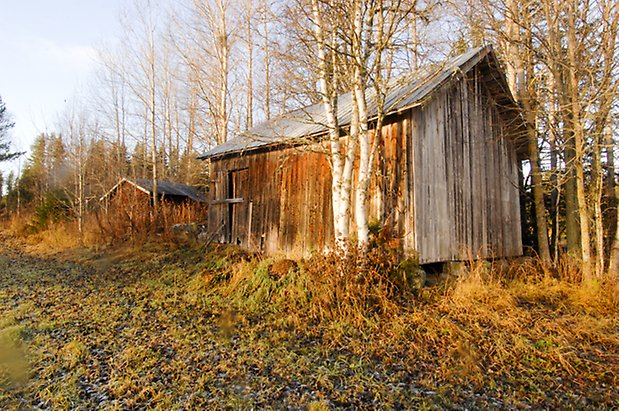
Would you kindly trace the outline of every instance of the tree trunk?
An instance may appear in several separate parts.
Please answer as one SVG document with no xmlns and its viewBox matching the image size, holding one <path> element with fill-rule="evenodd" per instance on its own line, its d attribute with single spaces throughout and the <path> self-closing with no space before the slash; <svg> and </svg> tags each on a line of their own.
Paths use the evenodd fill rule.
<svg viewBox="0 0 619 411">
<path fill-rule="evenodd" d="M 565 56 L 565 49 L 563 45 L 563 31 L 560 26 L 559 11 L 559 3 L 548 0 L 541 3 L 548 28 L 548 45 L 549 49 L 547 58 L 549 67 L 552 73 L 552 80 L 561 112 L 563 149 L 565 169 L 564 183 L 565 213 L 565 224 L 568 254 L 575 256 L 580 255 L 580 232 L 577 194 L 576 175 L 574 165 L 576 158 L 576 149 L 573 130 L 571 126 L 573 114 L 569 109 L 569 93 L 566 81 Z"/>
<path fill-rule="evenodd" d="M 228 73 L 229 47 L 225 25 L 225 15 L 222 15 L 221 25 L 223 25 L 218 40 L 219 54 L 220 75 L 219 82 L 220 84 L 218 102 L 219 107 L 218 112 L 219 119 L 218 132 L 218 143 L 221 144 L 227 141 L 228 113 L 227 101 L 228 97 Z"/>
<path fill-rule="evenodd" d="M 607 147 L 606 151 L 607 155 L 608 179 L 607 187 L 609 199 L 609 206 L 614 219 L 610 220 L 612 224 L 610 232 L 614 235 L 609 240 L 612 245 L 609 254 L 609 268 L 608 273 L 613 276 L 619 276 L 619 208 L 617 205 L 616 190 L 615 192 L 616 184 L 614 162 L 614 144 L 611 126 L 608 124 L 605 134 L 607 143 Z"/>
<path fill-rule="evenodd" d="M 584 280 L 589 280 L 592 278 L 589 218 L 588 213 L 584 184 L 585 184 L 583 159 L 585 154 L 585 143 L 583 125 L 581 124 L 582 118 L 579 90 L 579 84 L 577 75 L 578 65 L 576 57 L 577 50 L 576 35 L 576 5 L 571 1 L 568 7 L 567 43 L 568 61 L 567 69 L 569 78 L 570 102 L 570 109 L 572 113 L 572 128 L 574 135 L 574 142 L 576 150 L 576 155 L 574 165 L 576 177 L 576 191 L 580 224 L 582 268 Z"/>
<path fill-rule="evenodd" d="M 582 161 L 584 154 L 583 150 L 584 144 L 581 131 L 577 129 L 576 135 L 581 137 L 576 137 L 577 153 L 577 159 L 575 163 L 576 183 L 577 193 L 578 209 L 580 221 L 581 233 L 582 268 L 585 279 L 591 279 L 592 277 L 590 235 L 589 217 L 588 212 L 584 184 L 584 169 Z M 575 121 L 574 124 L 579 129 L 579 121 Z"/>
<path fill-rule="evenodd" d="M 359 110 L 359 129 L 359 158 L 358 179 L 356 192 L 355 215 L 355 220 L 357 227 L 357 231 L 359 246 L 363 247 L 367 246 L 369 239 L 368 217 L 367 204 L 367 193 L 371 176 L 370 171 L 370 147 L 367 117 L 367 109 L 365 103 L 357 103 L 360 105 Z M 355 89 L 357 100 L 364 97 L 359 97 L 359 94 L 364 94 Z"/>
<path fill-rule="evenodd" d="M 604 265 L 604 257 L 605 253 L 604 246 L 604 228 L 602 214 L 603 173 L 602 171 L 600 139 L 601 140 L 603 136 L 599 134 L 594 136 L 594 152 L 592 168 L 593 192 L 593 204 L 595 227 L 595 240 L 596 248 L 595 269 L 595 273 L 598 278 L 601 278 L 605 270 Z"/>
<path fill-rule="evenodd" d="M 619 276 L 619 226 L 615 230 L 615 236 L 613 240 L 611 249 L 610 253 L 609 266 L 608 274 L 612 276 Z M 619 222 L 619 207 L 615 208 L 616 218 Z"/>
<path fill-rule="evenodd" d="M 353 172 L 356 155 L 359 136 L 359 114 L 357 104 L 353 102 L 352 109 L 351 124 L 346 149 L 346 154 L 343 166 L 340 193 L 341 202 L 339 211 L 340 221 L 340 231 L 344 234 L 344 238 L 347 242 L 350 234 L 350 212 L 352 197 Z"/>
<path fill-rule="evenodd" d="M 193 148 L 196 131 L 197 114 L 197 100 L 198 96 L 197 87 L 197 79 L 194 79 L 195 75 L 192 70 L 190 73 L 189 83 L 190 94 L 188 112 L 188 122 L 186 156 L 186 174 L 185 182 L 189 184 L 193 183 L 193 171 L 192 167 L 193 163 Z"/>
<path fill-rule="evenodd" d="M 526 81 L 526 74 L 532 76 L 534 71 L 531 56 L 532 51 L 529 46 L 531 33 L 527 29 L 524 38 L 521 32 L 521 27 L 527 28 L 529 24 L 529 16 L 526 7 L 522 14 L 518 9 L 518 2 L 510 1 L 507 6 L 509 11 L 506 20 L 508 38 L 508 46 L 509 60 L 513 62 L 508 64 L 508 80 L 514 94 L 520 101 L 523 107 L 527 124 L 528 151 L 529 151 L 536 223 L 538 250 L 539 255 L 542 261 L 547 264 L 552 263 L 548 238 L 548 231 L 542 174 L 539 159 L 539 152 L 536 122 L 537 114 L 533 105 L 534 98 L 531 87 Z M 518 47 L 524 43 L 524 51 Z"/>
<path fill-rule="evenodd" d="M 352 50 L 354 63 L 353 88 L 354 98 L 353 100 L 358 112 L 359 120 L 359 131 L 358 135 L 359 153 L 358 179 L 357 183 L 355 209 L 355 220 L 357 228 L 358 243 L 360 247 L 366 247 L 369 241 L 369 235 L 367 209 L 367 193 L 370 177 L 370 147 L 368 127 L 368 120 L 367 105 L 365 93 L 365 75 L 364 70 L 365 62 L 363 56 L 364 51 L 363 46 L 363 26 L 362 5 L 360 1 L 356 1 L 353 28 L 353 39 Z"/>
<path fill-rule="evenodd" d="M 152 187 L 153 209 L 154 218 L 156 219 L 158 212 L 158 186 L 157 181 L 158 177 L 157 168 L 157 154 L 156 131 L 156 74 L 155 59 L 154 30 L 151 30 L 150 35 L 150 53 L 149 57 L 150 77 L 151 84 L 150 85 L 150 110 L 151 144 L 152 176 Z"/>
<path fill-rule="evenodd" d="M 576 156 L 573 133 L 570 129 L 571 119 L 571 114 L 568 112 L 564 119 L 567 125 L 564 128 L 564 154 L 566 166 L 565 189 L 566 227 L 567 246 L 568 254 L 573 256 L 577 256 L 581 254 L 580 239 L 580 229 L 576 183 L 576 175 L 574 165 Z"/>
<path fill-rule="evenodd" d="M 618 273 L 619 267 L 619 240 L 616 238 L 619 233 L 618 225 L 619 223 L 617 205 L 615 168 L 614 153 L 614 144 L 612 130 L 609 123 L 605 129 L 606 159 L 607 178 L 606 187 L 607 208 L 609 216 L 607 225 L 608 227 L 608 240 L 609 248 L 608 252 L 609 258 L 609 272 L 614 273 Z"/>
<path fill-rule="evenodd" d="M 552 262 L 550 255 L 550 250 L 548 240 L 548 232 L 546 214 L 546 210 L 544 202 L 544 191 L 540 165 L 539 162 L 539 153 L 537 133 L 534 127 L 528 124 L 528 145 L 530 157 L 533 196 L 536 219 L 536 226 L 539 256 L 543 262 L 548 264 Z M 530 121 L 534 121 L 533 116 L 528 116 Z"/>
<path fill-rule="evenodd" d="M 252 12 L 253 0 L 247 0 L 246 26 L 247 56 L 247 99 L 246 103 L 247 107 L 246 122 L 246 128 L 253 128 L 253 50 L 252 27 L 251 20 L 252 22 Z"/>
<path fill-rule="evenodd" d="M 319 90 L 323 107 L 327 120 L 327 124 L 330 146 L 330 156 L 332 172 L 332 203 L 335 244 L 337 249 L 342 249 L 347 239 L 347 233 L 345 231 L 346 222 L 343 220 L 347 217 L 342 212 L 345 206 L 345 202 L 342 197 L 343 173 L 343 163 L 340 140 L 340 133 L 336 111 L 336 101 L 333 97 L 334 92 L 329 84 L 329 80 L 325 36 L 321 14 L 317 0 L 312 0 L 312 12 L 314 19 L 314 34 L 316 38 L 318 57 L 319 79 Z"/>
<path fill-rule="evenodd" d="M 264 0 L 264 5 L 263 3 L 264 11 L 263 21 L 264 23 L 264 56 L 265 88 L 265 115 L 267 120 L 270 120 L 271 116 L 270 85 L 270 55 L 269 32 L 268 24 L 269 12 L 269 7 L 268 0 Z M 324 37 L 323 39 L 323 46 L 324 44 Z M 325 62 L 325 69 L 326 67 L 326 60 Z M 314 3 L 312 0 L 312 5 Z"/>
<path fill-rule="evenodd" d="M 551 204 L 549 212 L 551 223 L 551 235 L 549 247 L 553 261 L 557 262 L 559 253 L 559 239 L 560 221 L 559 217 L 560 191 L 558 175 L 559 170 L 558 153 L 559 120 L 558 116 L 556 83 L 553 75 L 551 73 L 548 77 L 549 96 L 547 103 L 549 109 L 548 116 L 548 130 L 550 154 L 550 166 Z"/>
</svg>

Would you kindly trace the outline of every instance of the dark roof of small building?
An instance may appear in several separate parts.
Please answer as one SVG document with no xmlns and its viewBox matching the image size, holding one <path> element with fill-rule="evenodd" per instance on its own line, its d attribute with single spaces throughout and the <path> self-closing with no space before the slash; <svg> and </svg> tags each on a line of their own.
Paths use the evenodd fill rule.
<svg viewBox="0 0 619 411">
<path fill-rule="evenodd" d="M 265 148 L 269 146 L 302 142 L 304 138 L 316 136 L 323 134 L 328 130 L 326 117 L 323 105 L 318 103 L 307 107 L 298 109 L 281 116 L 274 118 L 248 130 L 213 148 L 198 158 L 204 159 Z M 499 65 L 491 46 L 486 46 L 473 49 L 452 59 L 448 60 L 438 67 L 418 71 L 415 75 L 404 76 L 391 83 L 385 99 L 384 113 L 391 114 L 400 112 L 422 104 L 433 92 L 455 75 L 468 71 L 486 57 L 490 57 L 493 64 Z M 337 107 L 339 126 L 346 126 L 350 124 L 352 116 L 352 97 L 350 92 L 338 96 Z M 375 93 L 374 89 L 368 89 L 366 93 L 368 105 L 368 111 L 370 119 L 378 115 L 374 97 Z M 503 104 L 516 106 L 503 78 Z"/>
<path fill-rule="evenodd" d="M 206 202 L 205 196 L 195 187 L 187 185 L 181 183 L 157 180 L 157 189 L 158 195 L 180 197 L 185 197 L 197 202 Z M 101 198 L 102 199 L 113 194 L 122 183 L 127 183 L 148 194 L 152 195 L 153 189 L 153 180 L 140 178 L 133 180 L 126 178 L 122 178 L 118 183 Z"/>
</svg>

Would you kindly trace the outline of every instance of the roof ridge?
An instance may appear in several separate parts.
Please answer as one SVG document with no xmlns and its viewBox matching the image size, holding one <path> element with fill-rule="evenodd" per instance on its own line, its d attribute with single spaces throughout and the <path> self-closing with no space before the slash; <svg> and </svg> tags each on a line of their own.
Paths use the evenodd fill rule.
<svg viewBox="0 0 619 411">
<path fill-rule="evenodd" d="M 326 129 L 326 120 L 323 111 L 318 108 L 323 104 L 319 102 L 310 105 L 292 110 L 286 113 L 268 120 L 238 134 L 231 139 L 214 147 L 202 155 L 197 159 L 205 159 L 234 152 L 243 152 L 278 143 L 284 143 L 323 133 Z M 404 74 L 390 81 L 391 84 L 402 84 L 401 89 L 388 87 L 385 97 L 385 114 L 387 115 L 403 111 L 412 108 L 469 62 L 474 61 L 473 67 L 493 50 L 491 44 L 470 49 L 463 53 L 446 59 L 438 65 L 425 66 L 414 72 Z M 341 120 L 339 125 L 344 127 L 350 124 L 351 108 L 352 101 L 343 100 L 352 93 L 346 92 L 338 95 L 338 116 Z M 369 118 L 374 118 L 376 114 L 375 99 L 368 99 L 368 110 L 372 113 Z M 295 113 L 314 114 L 306 119 L 292 116 Z M 370 94 L 375 91 L 374 87 L 368 87 L 365 92 Z"/>
</svg>

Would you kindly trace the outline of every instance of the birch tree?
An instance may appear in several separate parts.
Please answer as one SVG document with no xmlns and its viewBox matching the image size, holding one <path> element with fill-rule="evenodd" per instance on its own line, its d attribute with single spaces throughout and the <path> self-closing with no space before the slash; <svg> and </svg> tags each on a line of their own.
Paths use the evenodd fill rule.
<svg viewBox="0 0 619 411">
<path fill-rule="evenodd" d="M 214 134 L 216 143 L 222 143 L 227 140 L 230 115 L 229 99 L 230 95 L 230 80 L 231 72 L 230 61 L 233 45 L 237 38 L 238 22 L 234 15 L 231 0 L 216 0 L 212 1 L 200 0 L 194 0 L 192 22 L 188 32 L 191 54 L 185 56 L 186 63 L 194 73 L 192 77 L 200 91 L 199 96 L 206 102 L 206 107 L 213 121 Z"/>
<path fill-rule="evenodd" d="M 145 149 L 144 155 L 150 157 L 150 176 L 152 183 L 153 214 L 156 218 L 158 211 L 158 181 L 159 177 L 158 156 L 158 125 L 159 107 L 158 102 L 159 90 L 158 77 L 160 58 L 158 46 L 159 42 L 161 19 L 160 12 L 150 0 L 136 2 L 133 6 L 133 12 L 124 16 L 124 37 L 127 47 L 125 51 L 128 62 L 123 66 L 128 69 L 124 74 L 136 106 L 134 112 L 139 119 L 143 128 L 135 133 L 141 141 Z"/>
<path fill-rule="evenodd" d="M 126 72 L 127 73 L 122 56 L 124 50 L 113 50 L 103 47 L 99 52 L 99 58 L 101 65 L 97 77 L 100 86 L 92 98 L 98 108 L 97 112 L 102 120 L 108 141 L 113 142 L 115 167 L 113 172 L 115 177 L 119 179 L 127 175 L 127 145 L 130 132 L 129 128 L 130 124 L 129 89 Z"/>
<path fill-rule="evenodd" d="M 254 91 L 253 82 L 253 71 L 254 49 L 253 33 L 254 29 L 253 20 L 254 22 L 254 15 L 253 0 L 245 0 L 245 7 L 246 11 L 245 18 L 245 27 L 246 37 L 245 37 L 247 48 L 247 71 L 246 118 L 246 126 L 248 129 L 253 127 L 253 95 Z"/>
<path fill-rule="evenodd" d="M 340 245 L 349 238 L 349 227 L 353 172 L 355 159 L 358 150 L 358 176 L 355 186 L 355 205 L 354 217 L 357 228 L 357 239 L 360 246 L 366 246 L 369 240 L 367 197 L 375 156 L 381 135 L 384 104 L 394 51 L 394 39 L 410 14 L 411 8 L 398 1 L 382 1 L 366 2 L 358 0 L 351 2 L 322 2 L 312 0 L 312 13 L 318 62 L 318 76 L 319 92 L 327 123 L 332 173 L 332 195 L 336 244 Z M 342 89 L 350 89 L 352 105 L 351 120 L 348 135 L 344 139 L 340 134 L 340 121 L 337 108 L 338 94 Z M 370 114 L 368 110 L 368 92 L 373 87 L 376 111 L 373 115 L 376 120 L 373 138 L 370 133 Z M 386 54 L 388 63 L 384 64 Z M 352 16 L 352 20 L 345 17 Z"/>
<path fill-rule="evenodd" d="M 414 7 L 404 2 L 398 1 L 379 0 L 372 2 L 355 1 L 351 48 L 353 59 L 354 99 L 359 115 L 359 168 L 356 188 L 355 215 L 359 245 L 365 247 L 369 241 L 367 194 L 371 179 L 376 153 L 379 145 L 385 112 L 385 99 L 389 90 L 388 86 L 391 80 L 393 56 L 397 51 L 394 41 L 405 25 Z M 373 138 L 370 134 L 370 114 L 368 110 L 367 94 L 373 88 L 374 107 L 376 108 Z"/>
<path fill-rule="evenodd" d="M 353 165 L 356 148 L 356 141 L 352 131 L 345 150 L 346 155 L 342 155 L 340 128 L 337 113 L 338 91 L 339 87 L 336 61 L 338 48 L 337 41 L 337 33 L 333 31 L 329 32 L 326 28 L 326 23 L 323 17 L 326 13 L 323 5 L 317 0 L 311 0 L 312 12 L 318 60 L 318 78 L 321 101 L 327 121 L 328 136 L 330 147 L 330 159 L 332 174 L 332 205 L 334 217 L 334 228 L 336 247 L 340 249 L 344 246 L 349 236 L 349 216 L 348 212 L 350 207 Z"/>
<path fill-rule="evenodd" d="M 265 83 L 264 98 L 264 107 L 266 120 L 270 120 L 271 116 L 271 61 L 270 38 L 270 31 L 269 22 L 271 14 L 270 9 L 269 0 L 263 0 L 262 8 L 263 34 L 264 43 L 263 45 L 264 67 L 264 79 Z M 314 10 L 313 4 L 311 9 Z"/>
<path fill-rule="evenodd" d="M 83 234 L 83 229 L 86 206 L 86 191 L 85 182 L 86 178 L 87 142 L 88 135 L 87 130 L 87 114 L 85 110 L 77 110 L 75 102 L 66 113 L 65 111 L 61 126 L 65 131 L 67 138 L 66 144 L 69 161 L 71 165 L 71 183 L 65 185 L 65 190 L 70 199 L 72 212 L 75 218 L 80 236 Z"/>
</svg>

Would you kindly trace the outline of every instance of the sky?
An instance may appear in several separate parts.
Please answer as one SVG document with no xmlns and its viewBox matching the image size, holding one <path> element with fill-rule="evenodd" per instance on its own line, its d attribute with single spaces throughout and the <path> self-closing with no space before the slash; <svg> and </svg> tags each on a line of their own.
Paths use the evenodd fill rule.
<svg viewBox="0 0 619 411">
<path fill-rule="evenodd" d="M 14 150 L 27 151 L 38 133 L 53 131 L 59 115 L 81 85 L 86 84 L 97 66 L 97 47 L 112 42 L 121 30 L 119 16 L 128 0 L 0 0 L 0 95 L 16 125 L 11 133 Z M 6 173 L 11 169 L 18 170 L 19 161 L 0 165 L 0 170 Z M 25 155 L 20 161 L 25 162 Z"/>
</svg>

